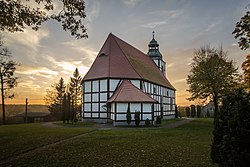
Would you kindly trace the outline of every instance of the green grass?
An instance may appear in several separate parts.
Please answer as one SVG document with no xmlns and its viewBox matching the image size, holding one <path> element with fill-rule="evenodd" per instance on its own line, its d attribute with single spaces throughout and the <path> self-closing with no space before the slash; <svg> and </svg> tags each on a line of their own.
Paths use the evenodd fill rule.
<svg viewBox="0 0 250 167">
<path fill-rule="evenodd" d="M 183 119 L 177 118 L 173 119 L 162 120 L 161 126 L 163 126 L 173 123 L 183 120 L 185 119 L 181 118 Z"/>
<path fill-rule="evenodd" d="M 214 166 L 210 159 L 210 147 L 212 135 L 212 127 L 213 129 L 212 121 L 208 119 L 197 119 L 190 123 L 173 129 L 156 128 L 126 129 L 100 131 L 90 134 L 84 137 L 61 144 L 42 151 L 35 155 L 26 156 L 25 158 L 19 159 L 4 165 L 7 166 L 186 166 L 194 167 L 192 166 Z"/>
<path fill-rule="evenodd" d="M 88 128 L 88 130 L 83 128 L 51 128 L 45 127 L 38 123 L 32 123 L 34 124 L 30 124 L 8 125 L 4 125 L 0 126 L 0 160 L 20 153 L 23 152 L 48 144 L 67 138 L 90 131 Z"/>
<path fill-rule="evenodd" d="M 78 122 L 75 124 L 69 123 L 55 122 L 54 124 L 67 127 L 90 127 L 94 125 L 96 123 L 90 122 Z"/>
</svg>

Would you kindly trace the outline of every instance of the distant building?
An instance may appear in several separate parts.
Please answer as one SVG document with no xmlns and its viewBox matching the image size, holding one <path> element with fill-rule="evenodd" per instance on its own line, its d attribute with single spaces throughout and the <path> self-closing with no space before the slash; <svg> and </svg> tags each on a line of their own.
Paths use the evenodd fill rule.
<svg viewBox="0 0 250 167">
<path fill-rule="evenodd" d="M 45 121 L 46 117 L 50 114 L 49 113 L 43 112 L 27 112 L 27 123 L 41 122 Z M 19 118 L 23 118 L 24 122 L 25 122 L 26 117 L 25 113 L 20 113 L 22 114 L 18 114 L 13 117 Z"/>
<path fill-rule="evenodd" d="M 83 121 L 92 121 L 102 123 L 112 122 L 114 126 L 126 125 L 126 114 L 129 109 L 131 113 L 132 123 L 133 124 L 135 112 L 140 112 L 141 120 L 141 124 L 144 124 L 146 119 L 149 119 L 153 124 L 157 116 L 160 116 L 164 119 L 175 117 L 175 88 L 170 83 L 166 77 L 166 65 L 159 50 L 159 45 L 153 37 L 148 46 L 149 48 L 148 54 L 145 54 L 117 37 L 110 33 L 104 44 L 98 54 L 90 69 L 84 77 L 82 82 L 83 90 L 83 100 L 82 111 Z"/>
</svg>

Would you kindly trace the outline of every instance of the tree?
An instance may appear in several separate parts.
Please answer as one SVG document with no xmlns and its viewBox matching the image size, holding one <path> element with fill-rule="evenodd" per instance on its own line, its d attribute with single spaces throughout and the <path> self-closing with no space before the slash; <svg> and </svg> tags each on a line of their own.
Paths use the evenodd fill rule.
<svg viewBox="0 0 250 167">
<path fill-rule="evenodd" d="M 127 113 L 126 114 L 126 119 L 129 126 L 131 122 L 131 116 L 130 107 L 130 103 L 128 103 Z"/>
<path fill-rule="evenodd" d="M 191 110 L 191 117 L 193 117 L 194 118 L 196 114 L 194 113 L 196 113 L 195 109 L 195 105 L 192 105 L 190 106 Z"/>
<path fill-rule="evenodd" d="M 237 70 L 234 66 L 233 61 L 227 59 L 227 53 L 223 51 L 222 46 L 220 49 L 210 48 L 210 46 L 202 47 L 198 50 L 194 52 L 193 61 L 191 65 L 191 69 L 188 76 L 187 82 L 189 85 L 189 89 L 187 90 L 191 93 L 191 97 L 187 100 L 202 99 L 207 100 L 207 98 L 212 99 L 215 107 L 214 116 L 216 120 L 218 113 L 218 106 L 219 100 L 224 93 L 233 88 L 236 84 Z"/>
<path fill-rule="evenodd" d="M 242 63 L 243 75 L 244 82 L 248 89 L 250 89 L 250 55 L 249 53 L 246 57 L 246 60 Z"/>
<path fill-rule="evenodd" d="M 63 119 L 63 113 L 64 115 L 63 108 L 63 102 L 65 91 L 66 86 L 65 85 L 63 77 L 62 79 L 61 77 L 57 84 L 52 85 L 50 90 L 47 90 L 47 93 L 45 97 L 45 100 L 47 104 L 49 112 L 51 113 L 52 119 L 56 120 Z"/>
<path fill-rule="evenodd" d="M 250 126 L 250 93 L 241 88 L 238 88 L 233 91 L 228 93 L 227 95 L 222 98 L 222 106 L 221 111 L 219 114 L 219 121 L 216 122 L 213 134 L 214 135 L 211 148 L 211 157 L 213 161 L 221 166 L 248 166 L 250 163 L 250 130 L 249 132 Z"/>
<path fill-rule="evenodd" d="M 2 120 L 4 125 L 6 120 L 5 111 L 5 100 L 6 98 L 10 98 L 10 99 L 14 98 L 14 93 L 10 91 L 17 86 L 17 79 L 18 79 L 14 74 L 16 70 L 16 66 L 18 65 L 15 61 L 11 60 L 12 56 L 8 49 L 4 45 L 4 43 L 1 36 L 0 37 L 0 75 L 1 89 L 2 107 Z"/>
<path fill-rule="evenodd" d="M 201 116 L 201 106 L 199 105 L 196 106 L 197 110 L 197 117 L 200 118 Z"/>
<path fill-rule="evenodd" d="M 36 31 L 40 28 L 41 24 L 49 20 L 55 20 L 61 23 L 63 30 L 71 32 L 71 35 L 77 38 L 87 38 L 86 29 L 83 24 L 83 20 L 86 16 L 85 11 L 85 2 L 82 0 L 72 0 L 74 1 L 66 0 L 60 0 L 56 1 L 48 0 L 37 0 L 33 1 L 27 0 L 23 1 L 19 0 L 2 0 L 0 3 L 0 31 L 18 32 L 23 31 L 28 27 L 32 27 L 31 28 Z M 55 6 L 60 8 L 57 13 Z"/>
<path fill-rule="evenodd" d="M 239 47 L 243 50 L 245 50 L 250 49 L 250 11 L 247 11 L 245 15 L 243 17 L 242 16 L 240 21 L 236 23 L 236 26 L 232 34 L 234 34 L 234 36 L 236 39 L 239 38 L 239 43 L 238 41 Z"/>
<path fill-rule="evenodd" d="M 73 74 L 73 77 L 70 78 L 69 89 L 69 93 L 71 96 L 72 102 L 73 100 L 72 106 L 73 120 L 77 119 L 76 118 L 77 113 L 80 113 L 81 108 L 81 104 L 82 98 L 81 100 L 82 95 L 82 91 L 81 86 L 82 78 L 79 73 L 77 67 Z"/>
<path fill-rule="evenodd" d="M 186 107 L 186 116 L 189 117 L 190 117 L 190 107 Z"/>
</svg>

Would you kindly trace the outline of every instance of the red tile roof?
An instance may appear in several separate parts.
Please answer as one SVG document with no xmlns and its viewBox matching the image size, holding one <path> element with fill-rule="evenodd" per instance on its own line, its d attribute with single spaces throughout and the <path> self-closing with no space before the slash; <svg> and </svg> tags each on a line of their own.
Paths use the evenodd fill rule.
<svg viewBox="0 0 250 167">
<path fill-rule="evenodd" d="M 124 80 L 120 86 L 117 89 L 112 96 L 107 102 L 107 103 L 116 102 L 138 102 L 151 103 L 155 103 L 156 101 L 148 95 L 143 92 L 143 91 L 139 89 L 128 81 L 129 80 Z"/>
<path fill-rule="evenodd" d="M 175 89 L 159 69 L 150 57 L 117 37 L 110 33 L 90 69 L 85 76 L 83 80 L 88 80 L 104 78 L 116 78 L 139 79 L 143 79 L 151 82 L 157 84 L 167 87 L 171 89 Z"/>
</svg>

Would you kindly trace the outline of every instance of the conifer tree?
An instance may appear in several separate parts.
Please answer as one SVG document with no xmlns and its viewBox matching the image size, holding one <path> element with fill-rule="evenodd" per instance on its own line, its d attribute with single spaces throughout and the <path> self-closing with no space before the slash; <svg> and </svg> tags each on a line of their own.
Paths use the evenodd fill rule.
<svg viewBox="0 0 250 167">
<path fill-rule="evenodd" d="M 71 97 L 71 101 L 73 101 L 72 105 L 73 117 L 72 119 L 75 120 L 76 118 L 76 116 L 79 112 L 80 114 L 81 107 L 81 103 L 82 97 L 81 99 L 82 93 L 81 85 L 82 79 L 82 78 L 79 73 L 78 69 L 76 67 L 76 70 L 74 72 L 72 77 L 70 77 L 69 89 L 69 93 Z"/>
<path fill-rule="evenodd" d="M 63 77 L 62 79 L 61 77 L 57 84 L 52 85 L 50 90 L 47 90 L 47 93 L 45 97 L 45 100 L 47 104 L 49 112 L 50 112 L 53 119 L 58 120 L 62 118 L 63 112 L 63 99 L 65 92 L 65 88 L 66 88 Z"/>
</svg>

